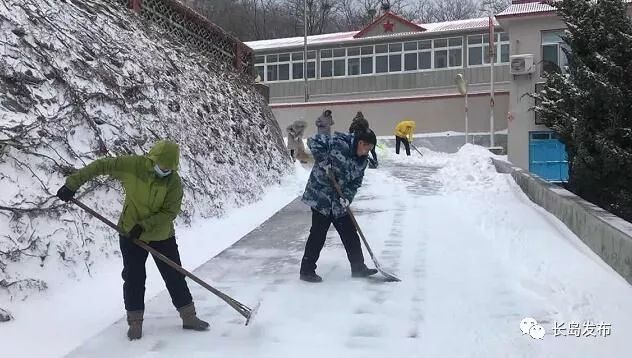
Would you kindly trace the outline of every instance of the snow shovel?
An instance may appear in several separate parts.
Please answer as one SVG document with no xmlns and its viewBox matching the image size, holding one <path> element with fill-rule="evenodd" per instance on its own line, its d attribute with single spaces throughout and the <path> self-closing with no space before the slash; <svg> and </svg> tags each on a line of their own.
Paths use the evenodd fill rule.
<svg viewBox="0 0 632 358">
<path fill-rule="evenodd" d="M 417 154 L 418 152 L 423 158 L 423 154 L 416 148 L 412 142 L 410 142 L 410 147 L 411 145 L 416 152 L 417 150 Z"/>
<path fill-rule="evenodd" d="M 147 244 L 135 238 L 133 242 L 137 245 L 150 252 L 153 256 L 158 258 L 162 261 L 182 274 L 188 277 L 208 290 L 224 301 L 239 313 L 246 319 L 245 325 L 247 326 L 252 320 L 260 306 L 261 302 L 258 302 L 252 309 L 242 304 L 236 300 L 216 289 L 185 269 L 151 247 Z M 93 210 L 74 198 L 70 200 L 78 206 L 104 223 L 117 231 L 121 235 L 125 236 L 128 234 L 121 230 L 118 226 Z"/>
<path fill-rule="evenodd" d="M 382 275 L 386 277 L 388 281 L 393 281 L 397 282 L 402 281 L 392 274 L 384 271 L 374 255 L 365 237 L 350 208 L 351 207 L 346 207 L 347 211 L 351 218 L 353 223 L 361 238 L 376 268 Z M 334 187 L 340 197 L 344 198 L 342 191 L 334 176 L 333 172 L 328 171 L 328 176 L 329 176 Z"/>
</svg>

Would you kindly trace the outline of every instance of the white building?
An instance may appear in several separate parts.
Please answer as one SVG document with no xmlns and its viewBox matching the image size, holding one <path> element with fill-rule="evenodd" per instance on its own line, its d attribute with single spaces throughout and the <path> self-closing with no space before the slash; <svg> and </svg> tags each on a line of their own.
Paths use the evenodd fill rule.
<svg viewBox="0 0 632 358">
<path fill-rule="evenodd" d="M 508 8 L 494 17 L 492 42 L 489 18 L 484 18 L 429 24 L 414 24 L 388 11 L 360 31 L 308 36 L 308 103 L 304 100 L 303 57 L 303 37 L 258 41 L 246 43 L 255 51 L 257 68 L 260 78 L 270 89 L 270 105 L 282 128 L 300 117 L 311 123 L 326 109 L 333 110 L 336 130 L 345 131 L 357 111 L 363 111 L 377 135 L 391 135 L 396 122 L 406 118 L 416 120 L 418 133 L 451 131 L 465 132 L 464 99 L 457 91 L 454 78 L 461 73 L 469 84 L 469 132 L 490 132 L 490 109 L 494 108 L 494 131 L 508 130 L 506 148 L 511 162 L 548 180 L 563 181 L 568 178 L 568 165 L 564 146 L 551 130 L 539 123 L 530 108 L 534 106 L 533 100 L 524 94 L 536 92 L 538 85 L 544 82 L 542 75 L 547 71 L 564 68 L 566 61 L 560 36 L 565 27 L 554 8 L 536 0 L 515 0 Z M 491 42 L 494 50 L 494 102 L 490 101 L 491 67 L 488 58 Z M 315 132 L 312 125 L 307 134 Z M 511 58 L 516 61 L 510 66 Z"/>
</svg>

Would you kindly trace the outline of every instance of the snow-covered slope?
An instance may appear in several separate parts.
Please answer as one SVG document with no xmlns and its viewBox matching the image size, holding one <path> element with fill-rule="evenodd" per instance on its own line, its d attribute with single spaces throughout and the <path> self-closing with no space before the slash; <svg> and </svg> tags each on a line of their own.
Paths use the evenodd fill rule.
<svg viewBox="0 0 632 358">
<path fill-rule="evenodd" d="M 2 0 L 0 7 L 0 302 L 23 298 L 35 290 L 46 288 L 47 278 L 62 272 L 72 276 L 79 270 L 89 272 L 97 260 L 118 255 L 118 242 L 114 232 L 76 208 L 64 205 L 53 196 L 67 174 L 99 157 L 132 153 L 145 154 L 157 139 L 170 138 L 181 144 L 181 173 L 186 189 L 180 224 L 186 224 L 194 217 L 220 216 L 227 208 L 250 203 L 260 198 L 265 188 L 276 182 L 292 169 L 281 140 L 281 132 L 268 107 L 247 79 L 227 69 L 228 65 L 204 56 L 199 51 L 128 11 L 121 2 L 112 0 Z M 115 182 L 101 182 L 85 185 L 79 196 L 82 201 L 111 219 L 116 219 L 123 199 Z"/>
</svg>

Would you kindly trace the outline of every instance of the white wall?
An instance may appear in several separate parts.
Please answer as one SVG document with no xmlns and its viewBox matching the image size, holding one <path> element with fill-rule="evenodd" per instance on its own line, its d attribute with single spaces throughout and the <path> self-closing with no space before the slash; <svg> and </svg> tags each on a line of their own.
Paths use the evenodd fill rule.
<svg viewBox="0 0 632 358">
<path fill-rule="evenodd" d="M 301 105 L 298 104 L 280 107 L 271 105 L 275 117 L 284 132 L 286 127 L 295 120 L 300 119 L 307 121 L 308 125 L 306 132 L 307 137 L 315 133 L 314 120 L 326 109 L 332 110 L 335 123 L 333 130 L 344 132 L 348 131 L 349 126 L 357 111 L 362 111 L 364 115 L 377 135 L 393 135 L 394 127 L 400 121 L 407 118 L 417 121 L 416 133 L 425 133 L 451 131 L 464 132 L 464 97 L 455 95 L 450 97 L 439 97 L 421 98 L 413 100 L 398 100 L 394 99 L 380 102 L 360 101 L 349 103 L 335 104 L 329 103 Z M 469 126 L 470 132 L 489 132 L 490 123 L 489 106 L 489 94 L 484 94 L 469 97 Z M 494 125 L 497 131 L 507 129 L 508 93 L 495 95 L 495 120 Z"/>
<path fill-rule="evenodd" d="M 548 130 L 545 126 L 535 124 L 535 114 L 528 109 L 534 105 L 534 101 L 524 94 L 535 92 L 535 83 L 543 81 L 540 76 L 542 55 L 541 50 L 541 31 L 549 30 L 564 29 L 566 25 L 556 16 L 545 16 L 541 17 L 528 17 L 501 19 L 500 21 L 504 29 L 509 32 L 509 36 L 511 40 L 511 54 L 533 54 L 536 71 L 532 76 L 513 76 L 510 88 L 509 110 L 513 115 L 514 119 L 508 122 L 508 159 L 517 166 L 525 169 L 529 168 L 529 131 Z"/>
</svg>

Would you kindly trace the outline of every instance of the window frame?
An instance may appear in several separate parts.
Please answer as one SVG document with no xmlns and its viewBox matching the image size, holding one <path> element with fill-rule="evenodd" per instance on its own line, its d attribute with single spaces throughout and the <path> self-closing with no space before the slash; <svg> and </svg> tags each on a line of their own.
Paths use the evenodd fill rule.
<svg viewBox="0 0 632 358">
<path fill-rule="evenodd" d="M 557 61 L 556 65 L 563 75 L 568 72 L 565 68 L 568 64 L 568 59 L 566 55 L 563 50 L 563 48 L 568 48 L 568 46 L 561 37 L 564 33 L 566 29 L 557 29 L 553 30 L 541 30 L 540 53 L 541 64 L 540 69 L 540 77 L 543 78 L 545 74 L 550 71 L 545 71 L 544 52 L 544 46 L 556 46 Z M 545 41 L 545 34 L 556 34 L 560 41 Z"/>
<path fill-rule="evenodd" d="M 299 64 L 304 64 L 304 59 L 294 60 L 294 54 L 305 54 L 301 51 L 292 51 L 290 52 L 286 52 L 270 53 L 256 56 L 255 58 L 259 57 L 264 57 L 264 62 L 255 63 L 255 69 L 263 67 L 264 77 L 260 80 L 264 83 L 278 83 L 296 81 L 303 81 L 302 72 L 301 74 L 301 78 L 297 79 L 294 78 L 294 64 L 301 63 Z M 308 76 L 309 79 L 318 79 L 318 74 L 316 64 L 316 50 L 309 50 L 307 63 L 308 69 L 310 64 L 314 64 L 314 68 L 315 70 L 313 76 Z M 289 76 L 287 80 L 279 80 L 279 66 L 286 64 L 290 67 L 288 71 Z M 276 66 L 277 79 L 273 80 L 268 80 L 268 68 L 273 66 Z M 285 61 L 279 61 L 280 55 L 289 55 L 289 60 Z M 276 56 L 277 61 L 268 61 L 268 56 Z"/>
<path fill-rule="evenodd" d="M 490 66 L 488 54 L 489 48 L 489 33 L 480 33 L 478 34 L 470 34 L 466 35 L 466 42 L 467 52 L 466 59 L 467 67 L 475 68 L 476 67 L 486 67 Z M 510 63 L 511 49 L 511 42 L 507 32 L 503 31 L 501 32 L 495 32 L 494 35 L 495 39 L 494 43 L 495 49 L 495 61 L 494 65 L 505 65 Z M 470 48 L 480 48 L 482 56 L 482 64 L 470 64 Z M 507 53 L 507 62 L 502 62 L 502 49 L 503 45 L 508 46 Z M 481 37 L 481 43 L 470 44 L 470 37 Z M 507 40 L 502 41 L 502 34 L 507 34 Z M 487 41 L 484 40 L 487 36 Z"/>
<path fill-rule="evenodd" d="M 464 36 L 463 35 L 459 36 L 456 36 L 441 38 L 432 39 L 432 70 L 446 70 L 464 67 L 463 56 L 463 40 Z M 450 66 L 450 50 L 461 50 L 461 64 L 457 66 Z M 446 66 L 441 68 L 436 67 L 436 53 L 440 51 L 446 51 Z M 456 38 L 460 39 L 461 45 L 450 45 L 450 40 Z M 440 47 L 435 44 L 440 41 L 446 41 L 445 46 Z"/>
</svg>

